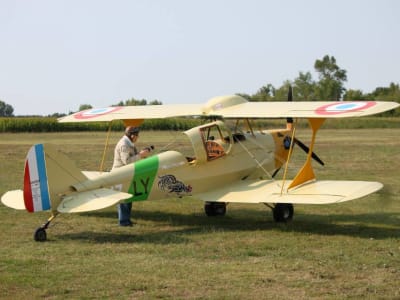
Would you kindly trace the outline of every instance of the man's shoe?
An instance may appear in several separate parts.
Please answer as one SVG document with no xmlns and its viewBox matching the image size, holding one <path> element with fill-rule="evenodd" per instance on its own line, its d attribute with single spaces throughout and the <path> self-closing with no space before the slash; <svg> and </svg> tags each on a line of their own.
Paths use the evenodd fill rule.
<svg viewBox="0 0 400 300">
<path fill-rule="evenodd" d="M 128 226 L 132 226 L 134 224 L 130 221 L 127 222 L 119 223 L 120 226 L 126 226 L 124 227 Z"/>
</svg>

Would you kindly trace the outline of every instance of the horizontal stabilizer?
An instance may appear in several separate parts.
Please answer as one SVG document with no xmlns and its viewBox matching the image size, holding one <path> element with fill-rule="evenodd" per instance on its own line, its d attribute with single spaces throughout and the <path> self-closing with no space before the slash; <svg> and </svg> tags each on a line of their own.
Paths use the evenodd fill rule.
<svg viewBox="0 0 400 300">
<path fill-rule="evenodd" d="M 108 172 L 91 171 L 82 171 L 82 172 L 87 178 L 92 180 Z"/>
<path fill-rule="evenodd" d="M 248 203 L 282 203 L 305 204 L 327 204 L 343 202 L 360 198 L 366 196 L 379 190 L 384 186 L 378 182 L 356 181 L 313 181 L 287 191 L 286 187 L 290 185 L 291 181 L 285 181 L 285 187 L 281 193 L 283 181 L 253 181 L 243 180 L 232 185 L 216 190 L 200 194 L 199 198 L 205 201 Z"/>
<path fill-rule="evenodd" d="M 4 194 L 1 198 L 1 202 L 5 205 L 11 208 L 19 210 L 25 210 L 25 206 L 24 202 L 23 191 L 21 190 L 12 190 L 14 191 L 9 191 Z"/>
<path fill-rule="evenodd" d="M 115 191 L 110 189 L 100 188 L 100 189 L 70 194 L 64 198 L 58 207 L 57 210 L 62 213 L 86 212 L 88 211 L 99 210 L 113 205 L 124 199 L 131 198 L 132 196 L 131 194 Z"/>
</svg>

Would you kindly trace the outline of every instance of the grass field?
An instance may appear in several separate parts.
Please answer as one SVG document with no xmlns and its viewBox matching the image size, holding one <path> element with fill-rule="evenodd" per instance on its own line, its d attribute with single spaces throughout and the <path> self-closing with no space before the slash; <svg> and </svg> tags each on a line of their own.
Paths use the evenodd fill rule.
<svg viewBox="0 0 400 300">
<path fill-rule="evenodd" d="M 270 210 L 262 205 L 229 205 L 226 217 L 209 218 L 203 212 L 203 203 L 195 199 L 181 199 L 138 203 L 133 205 L 135 226 L 128 228 L 117 227 L 116 207 L 90 213 L 61 215 L 48 230 L 48 241 L 44 243 L 33 242 L 33 231 L 48 218 L 48 213 L 29 214 L 23 211 L 15 211 L 0 204 L 0 299 L 95 299 L 99 298 L 124 299 L 384 299 L 400 299 L 400 129 L 381 129 L 335 130 L 323 129 L 319 134 L 315 150 L 326 163 L 325 167 L 315 166 L 317 177 L 323 179 L 376 180 L 385 183 L 384 189 L 363 199 L 335 205 L 321 206 L 295 206 L 294 220 L 287 224 L 274 223 Z M 77 163 L 79 168 L 98 171 L 105 139 L 105 133 L 91 133 L 0 134 L 0 194 L 12 189 L 21 188 L 25 154 L 31 145 L 40 142 L 51 142 Z M 173 147 L 168 145 L 170 140 L 186 151 L 180 138 L 173 132 L 142 132 L 138 146 L 153 144 L 159 149 Z M 112 148 L 121 135 L 113 132 L 105 166 L 110 168 L 112 157 Z M 291 175 L 300 167 L 305 156 L 296 150 Z M 298 135 L 307 143 L 307 131 Z"/>
</svg>

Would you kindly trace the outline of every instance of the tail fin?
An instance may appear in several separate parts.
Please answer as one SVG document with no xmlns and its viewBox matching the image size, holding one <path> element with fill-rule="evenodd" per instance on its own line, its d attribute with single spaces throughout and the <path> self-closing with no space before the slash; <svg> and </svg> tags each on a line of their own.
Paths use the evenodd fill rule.
<svg viewBox="0 0 400 300">
<path fill-rule="evenodd" d="M 24 181 L 24 188 L 23 192 L 25 207 L 29 212 L 33 212 L 45 210 L 49 210 L 51 208 L 46 169 L 45 162 L 45 157 L 42 144 L 38 144 L 33 146 L 29 151 L 25 162 Z"/>
<path fill-rule="evenodd" d="M 77 167 L 64 155 L 57 151 L 49 145 L 35 144 L 29 151 L 25 162 L 24 183 L 24 188 L 23 192 L 25 207 L 30 212 L 34 212 L 52 209 L 57 207 L 62 196 L 72 191 L 71 186 L 76 183 L 87 179 Z"/>
</svg>

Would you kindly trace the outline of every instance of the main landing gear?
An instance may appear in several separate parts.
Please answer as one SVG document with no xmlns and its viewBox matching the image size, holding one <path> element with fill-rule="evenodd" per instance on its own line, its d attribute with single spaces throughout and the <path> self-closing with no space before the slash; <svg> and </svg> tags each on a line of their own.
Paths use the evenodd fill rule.
<svg viewBox="0 0 400 300">
<path fill-rule="evenodd" d="M 294 211 L 293 204 L 289 203 L 278 203 L 273 206 L 269 206 L 271 205 L 265 203 L 266 206 L 270 207 L 273 213 L 273 217 L 275 222 L 285 223 L 290 221 L 293 219 Z"/>
<path fill-rule="evenodd" d="M 226 203 L 222 202 L 206 202 L 204 206 L 204 209 L 207 216 L 224 216 L 226 213 Z"/>
<path fill-rule="evenodd" d="M 269 205 L 270 204 L 265 203 L 265 205 L 272 209 L 273 214 L 274 222 L 285 223 L 290 221 L 293 219 L 294 211 L 293 204 L 289 203 L 278 203 L 273 206 Z M 226 213 L 226 203 L 222 202 L 205 202 L 204 209 L 207 216 L 224 216 Z"/>
<path fill-rule="evenodd" d="M 47 240 L 47 235 L 46 230 L 48 227 L 50 223 L 57 215 L 57 213 L 53 214 L 52 215 L 48 220 L 46 220 L 48 221 L 38 228 L 36 230 L 34 234 L 34 240 L 38 242 L 43 242 Z"/>
</svg>

